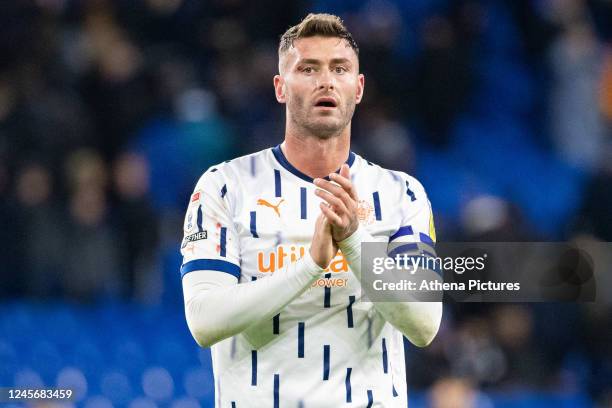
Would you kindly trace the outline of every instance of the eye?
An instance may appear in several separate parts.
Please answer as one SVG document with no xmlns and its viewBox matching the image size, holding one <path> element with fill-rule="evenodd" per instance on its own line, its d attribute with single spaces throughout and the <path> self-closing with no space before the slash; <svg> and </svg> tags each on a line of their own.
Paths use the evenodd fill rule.
<svg viewBox="0 0 612 408">
<path fill-rule="evenodd" d="M 336 66 L 334 69 L 335 73 L 340 74 L 342 74 L 348 71 L 348 69 L 346 67 L 342 66 Z"/>
<path fill-rule="evenodd" d="M 307 73 L 305 74 L 310 74 L 314 72 L 314 68 L 310 66 L 308 67 L 306 67 L 302 68 L 302 72 Z"/>
</svg>

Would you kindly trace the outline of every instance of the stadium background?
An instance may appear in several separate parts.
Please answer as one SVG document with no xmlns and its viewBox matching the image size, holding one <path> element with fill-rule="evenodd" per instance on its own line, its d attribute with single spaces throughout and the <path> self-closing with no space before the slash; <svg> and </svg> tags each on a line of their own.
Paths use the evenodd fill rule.
<svg viewBox="0 0 612 408">
<path fill-rule="evenodd" d="M 178 252 L 184 207 L 198 176 L 211 164 L 280 143 L 283 136 L 284 109 L 274 101 L 271 76 L 276 72 L 276 48 L 279 35 L 312 10 L 342 15 L 361 48 L 361 64 L 366 76 L 366 93 L 353 122 L 354 150 L 372 161 L 413 174 L 423 182 L 433 203 L 439 240 L 528 241 L 582 239 L 612 241 L 612 3 L 608 0 L 463 0 L 359 1 L 133 0 L 25 0 L 0 3 L 0 386 L 66 386 L 78 390 L 78 407 L 211 407 L 213 394 L 209 352 L 197 348 L 184 323 Z M 598 304 L 447 304 L 442 328 L 433 344 L 425 350 L 407 349 L 411 407 L 612 407 L 612 314 L 609 306 Z"/>
</svg>

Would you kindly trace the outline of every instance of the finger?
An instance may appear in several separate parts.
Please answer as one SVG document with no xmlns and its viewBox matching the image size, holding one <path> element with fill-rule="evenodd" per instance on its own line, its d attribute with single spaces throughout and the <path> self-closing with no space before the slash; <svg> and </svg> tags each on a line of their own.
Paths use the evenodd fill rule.
<svg viewBox="0 0 612 408">
<path fill-rule="evenodd" d="M 314 194 L 321 198 L 334 207 L 335 207 L 335 211 L 341 214 L 348 214 L 348 210 L 343 201 L 324 190 L 317 189 Z"/>
<path fill-rule="evenodd" d="M 322 202 L 320 205 L 322 212 L 330 223 L 336 226 L 341 226 L 342 224 L 342 220 L 327 204 Z"/>
<path fill-rule="evenodd" d="M 340 175 L 345 178 L 349 180 L 350 180 L 350 169 L 348 165 L 349 164 L 344 163 L 341 167 L 340 171 Z"/>
<path fill-rule="evenodd" d="M 330 178 L 341 186 L 353 200 L 358 201 L 358 198 L 356 192 L 350 179 L 342 175 L 342 171 L 341 174 L 334 173 L 330 174 Z"/>
<path fill-rule="evenodd" d="M 353 200 L 346 191 L 342 187 L 324 179 L 315 179 L 314 184 L 318 187 L 329 192 L 330 193 L 339 198 L 344 202 L 347 207 L 350 205 L 350 200 Z"/>
</svg>

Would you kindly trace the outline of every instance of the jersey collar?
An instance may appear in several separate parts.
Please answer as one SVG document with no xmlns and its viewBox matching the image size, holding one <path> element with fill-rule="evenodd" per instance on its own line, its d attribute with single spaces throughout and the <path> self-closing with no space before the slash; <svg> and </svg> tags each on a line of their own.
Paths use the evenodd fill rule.
<svg viewBox="0 0 612 408">
<path fill-rule="evenodd" d="M 288 161 L 283 152 L 279 144 L 271 149 L 274 156 L 281 166 L 298 177 L 308 182 L 313 182 L 313 178 L 303 173 L 296 168 Z M 349 155 L 345 163 L 351 167 L 355 160 L 355 154 L 351 151 L 349 151 Z M 325 179 L 330 180 L 328 176 L 326 176 Z M 335 172 L 339 173 L 340 169 Z"/>
</svg>

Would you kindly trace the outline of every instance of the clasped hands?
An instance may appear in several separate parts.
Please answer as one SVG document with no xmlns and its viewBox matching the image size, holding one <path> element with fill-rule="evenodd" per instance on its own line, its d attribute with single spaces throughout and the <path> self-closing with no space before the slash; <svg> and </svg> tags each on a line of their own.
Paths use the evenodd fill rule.
<svg viewBox="0 0 612 408">
<path fill-rule="evenodd" d="M 343 164 L 339 173 L 332 173 L 329 177 L 331 181 L 320 178 L 314 179 L 314 183 L 318 188 L 314 193 L 323 200 L 320 204 L 321 213 L 318 217 L 315 226 L 315 230 L 311 244 L 310 253 L 314 261 L 322 268 L 326 268 L 338 251 L 338 243 L 349 237 L 357 230 L 359 223 L 357 212 L 359 200 L 355 189 L 350 179 L 350 173 L 348 164 Z"/>
</svg>

